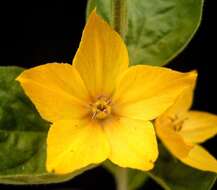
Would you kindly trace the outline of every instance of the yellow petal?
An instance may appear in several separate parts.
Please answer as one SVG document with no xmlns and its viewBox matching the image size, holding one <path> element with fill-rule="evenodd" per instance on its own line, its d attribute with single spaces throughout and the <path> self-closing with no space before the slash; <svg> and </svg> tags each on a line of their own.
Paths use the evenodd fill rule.
<svg viewBox="0 0 217 190">
<path fill-rule="evenodd" d="M 216 172 L 217 174 L 217 160 L 203 148 L 200 146 L 196 145 L 189 153 L 190 154 L 186 157 L 187 158 L 181 159 L 181 161 L 190 166 L 204 171 Z"/>
<path fill-rule="evenodd" d="M 97 123 L 85 121 L 67 120 L 62 120 L 53 124 L 50 129 L 48 134 L 47 143 L 47 158 L 46 165 L 49 172 L 53 171 L 60 174 L 69 173 L 87 166 L 91 164 L 97 164 L 103 161 L 108 158 L 109 153 L 110 149 L 109 144 L 106 138 L 106 136 L 101 127 Z"/>
<path fill-rule="evenodd" d="M 153 168 L 155 160 L 156 160 L 158 155 L 158 151 L 155 133 L 153 126 L 150 122 L 139 120 L 134 120 L 126 118 L 118 118 L 111 121 L 105 122 L 105 130 L 111 145 L 111 153 L 109 157 L 110 160 L 121 167 L 126 167 L 138 169 L 143 170 L 149 170 Z"/>
<path fill-rule="evenodd" d="M 203 142 L 217 134 L 217 117 L 216 115 L 205 112 L 195 111 L 191 111 L 186 114 L 186 119 L 180 132 L 183 137 L 186 141 L 195 143 L 199 143 Z"/>
<path fill-rule="evenodd" d="M 101 18 L 96 14 L 96 11 L 93 11 L 90 16 L 84 29 L 80 45 L 78 50 L 73 61 L 73 63 L 80 74 L 92 96 L 96 97 L 100 95 L 110 96 L 114 89 L 117 78 L 120 73 L 127 69 L 128 65 L 128 53 L 124 43 L 120 36 Z"/>
<path fill-rule="evenodd" d="M 115 112 L 119 115 L 137 119 L 148 120 L 154 119 L 161 114 L 173 104 L 178 96 L 184 89 L 188 87 L 194 83 L 196 76 L 195 72 L 185 73 L 177 72 L 166 68 L 143 65 L 144 66 L 138 66 L 130 67 L 127 72 L 123 75 L 118 84 L 116 92 L 113 98 L 115 107 L 114 108 Z"/>
<path fill-rule="evenodd" d="M 175 157 L 180 158 L 187 156 L 189 152 L 192 148 L 193 146 L 189 144 L 186 144 L 186 143 L 179 133 L 178 133 L 174 130 L 173 130 L 170 122 L 172 122 L 167 118 L 158 118 L 155 122 L 156 132 L 158 136 L 167 148 Z"/>
<path fill-rule="evenodd" d="M 52 64 L 47 64 L 30 69 L 24 71 L 17 79 L 19 81 L 25 92 L 35 105 L 37 109 L 43 118 L 49 121 L 54 121 L 62 119 L 80 118 L 85 115 L 87 110 L 84 103 L 88 100 L 88 92 L 83 83 L 78 73 L 73 66 L 68 64 L 64 64 L 50 63 Z"/>
<path fill-rule="evenodd" d="M 192 105 L 193 101 L 194 92 L 196 81 L 196 79 L 193 84 L 184 90 L 183 91 L 178 97 L 175 101 L 175 103 L 167 110 L 165 114 L 170 115 L 178 115 L 184 113 L 190 109 Z M 196 75 L 196 72 L 195 73 Z"/>
</svg>

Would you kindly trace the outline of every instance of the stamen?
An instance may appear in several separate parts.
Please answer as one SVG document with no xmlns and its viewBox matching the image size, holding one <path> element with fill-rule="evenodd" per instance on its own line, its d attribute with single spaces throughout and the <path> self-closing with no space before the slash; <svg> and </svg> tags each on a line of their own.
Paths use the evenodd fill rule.
<svg viewBox="0 0 217 190">
<path fill-rule="evenodd" d="M 110 115 L 111 111 L 111 99 L 106 99 L 106 98 L 101 96 L 97 98 L 96 102 L 95 102 L 89 106 L 91 106 L 91 116 L 92 114 L 91 118 L 94 119 L 104 119 L 108 117 Z"/>
<path fill-rule="evenodd" d="M 183 118 L 182 116 L 181 118 L 177 115 L 173 115 L 175 116 L 170 116 L 169 119 L 170 120 L 172 124 L 172 128 L 177 132 L 180 132 L 182 129 L 184 122 L 189 118 L 185 117 Z"/>
</svg>

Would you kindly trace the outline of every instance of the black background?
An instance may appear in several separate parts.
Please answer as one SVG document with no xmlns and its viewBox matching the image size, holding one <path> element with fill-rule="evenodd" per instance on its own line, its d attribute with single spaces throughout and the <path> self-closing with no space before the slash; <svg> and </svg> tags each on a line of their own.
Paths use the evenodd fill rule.
<svg viewBox="0 0 217 190">
<path fill-rule="evenodd" d="M 32 0 L 30 1 L 7 1 L 0 4 L 1 19 L 0 26 L 1 33 L 0 38 L 0 44 L 1 50 L 0 65 L 15 65 L 28 68 L 50 62 L 66 62 L 71 63 L 73 57 L 79 44 L 81 35 L 85 22 L 85 12 L 86 0 L 72 1 L 59 1 Z M 167 66 L 182 71 L 188 71 L 194 69 L 198 70 L 199 74 L 198 84 L 196 89 L 194 107 L 196 109 L 207 111 L 217 114 L 217 99 L 216 83 L 217 79 L 216 66 L 216 48 L 214 27 L 215 23 L 214 1 L 205 1 L 204 11 L 202 23 L 197 33 L 186 49 Z M 70 189 L 85 190 L 111 190 L 115 189 L 114 182 L 112 176 L 102 168 L 97 168 L 83 174 L 68 182 L 60 184 L 54 185 L 28 186 L 24 188 L 23 186 L 16 187 L 8 185 L 0 185 L 0 189 L 44 189 L 66 190 Z M 216 145 L 216 137 L 206 142 L 204 146 L 217 158 Z M 150 180 L 148 184 L 148 189 L 157 190 L 162 189 Z"/>
</svg>

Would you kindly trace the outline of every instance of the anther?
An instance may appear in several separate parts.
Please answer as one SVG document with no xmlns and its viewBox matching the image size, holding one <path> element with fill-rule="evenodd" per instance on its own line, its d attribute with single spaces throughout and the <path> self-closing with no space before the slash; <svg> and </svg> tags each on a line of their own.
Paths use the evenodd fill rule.
<svg viewBox="0 0 217 190">
<path fill-rule="evenodd" d="M 173 129 L 177 132 L 181 131 L 184 123 L 187 119 L 188 118 L 181 118 L 176 115 L 173 117 L 169 117 L 170 120 L 172 124 Z"/>
<path fill-rule="evenodd" d="M 109 99 L 104 98 L 106 97 L 99 97 L 96 101 L 95 103 L 91 104 L 91 116 L 92 114 L 91 118 L 94 119 L 104 119 L 106 118 L 110 115 L 111 111 L 111 100 Z"/>
</svg>

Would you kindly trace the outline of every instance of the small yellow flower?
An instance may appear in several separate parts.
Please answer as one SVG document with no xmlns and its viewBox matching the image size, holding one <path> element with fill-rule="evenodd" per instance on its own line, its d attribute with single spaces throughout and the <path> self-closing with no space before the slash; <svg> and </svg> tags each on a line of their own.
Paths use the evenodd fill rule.
<svg viewBox="0 0 217 190">
<path fill-rule="evenodd" d="M 171 153 L 181 161 L 186 164 L 192 167 L 202 170 L 206 171 L 217 172 L 217 160 L 211 155 L 202 147 L 197 143 L 201 143 L 217 134 L 217 116 L 206 112 L 196 111 L 189 111 L 192 104 L 193 97 L 194 85 L 190 87 L 183 91 L 177 99 L 174 105 L 173 105 L 161 116 L 155 122 L 156 126 L 156 130 L 157 134 L 162 141 Z"/>
<path fill-rule="evenodd" d="M 190 84 L 195 80 L 195 73 L 181 73 L 164 68 L 148 66 L 140 66 L 128 67 L 128 53 L 125 45 L 119 35 L 93 11 L 84 30 L 79 48 L 76 54 L 72 65 L 68 64 L 61 64 L 53 63 L 40 66 L 24 71 L 17 79 L 21 84 L 25 92 L 30 98 L 43 118 L 53 123 L 49 130 L 47 141 L 47 157 L 46 166 L 48 171 L 54 171 L 57 173 L 68 173 L 92 164 L 100 163 L 107 159 L 120 166 L 146 170 L 153 168 L 154 163 L 158 156 L 158 152 L 155 132 L 151 121 L 161 114 L 172 105 L 179 94 Z"/>
</svg>

